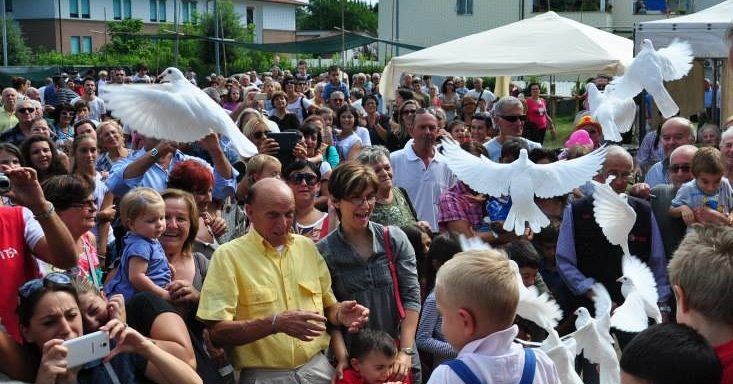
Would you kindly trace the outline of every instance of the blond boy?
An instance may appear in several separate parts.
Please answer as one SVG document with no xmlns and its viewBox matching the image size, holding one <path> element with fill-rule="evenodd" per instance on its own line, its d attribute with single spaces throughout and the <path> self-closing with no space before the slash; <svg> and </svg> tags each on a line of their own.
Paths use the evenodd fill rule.
<svg viewBox="0 0 733 384">
<path fill-rule="evenodd" d="M 677 321 L 686 324 L 695 329 L 713 346 L 723 367 L 723 378 L 721 383 L 733 383 L 733 296 L 729 293 L 733 292 L 733 228 L 726 226 L 706 226 L 696 225 L 684 239 L 675 253 L 669 267 L 669 278 L 675 294 L 677 306 Z"/>
<path fill-rule="evenodd" d="M 436 278 L 436 300 L 438 309 L 442 317 L 442 331 L 449 343 L 459 352 L 456 360 L 463 369 L 450 362 L 439 366 L 435 369 L 428 383 L 471 383 L 464 377 L 466 368 L 480 382 L 488 384 L 498 382 L 520 382 L 523 376 L 530 375 L 529 383 L 559 383 L 556 369 L 550 359 L 540 350 L 526 351 L 514 341 L 519 329 L 513 323 L 519 298 L 519 283 L 518 278 L 507 257 L 498 251 L 483 251 L 470 251 L 459 253 L 441 267 Z M 524 364 L 535 359 L 535 364 Z"/>
</svg>

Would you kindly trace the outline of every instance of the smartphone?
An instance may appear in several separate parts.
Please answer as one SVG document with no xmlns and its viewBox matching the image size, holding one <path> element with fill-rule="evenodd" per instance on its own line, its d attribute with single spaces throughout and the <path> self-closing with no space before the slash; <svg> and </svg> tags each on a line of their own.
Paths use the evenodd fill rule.
<svg viewBox="0 0 733 384">
<path fill-rule="evenodd" d="M 107 356 L 110 352 L 110 342 L 108 332 L 98 331 L 93 333 L 65 341 L 63 344 L 68 350 L 67 361 L 67 366 L 70 368 L 78 367 L 89 362 L 101 359 Z"/>
<path fill-rule="evenodd" d="M 265 93 L 256 93 L 255 96 L 255 100 L 260 101 L 268 100 L 267 99 L 267 94 Z"/>
<path fill-rule="evenodd" d="M 298 132 L 292 131 L 285 131 L 283 132 L 273 132 L 267 133 L 267 137 L 275 140 L 279 146 L 279 150 L 276 156 L 281 163 L 284 170 L 289 164 L 295 160 L 295 159 L 292 153 L 295 146 L 300 139 Z"/>
</svg>

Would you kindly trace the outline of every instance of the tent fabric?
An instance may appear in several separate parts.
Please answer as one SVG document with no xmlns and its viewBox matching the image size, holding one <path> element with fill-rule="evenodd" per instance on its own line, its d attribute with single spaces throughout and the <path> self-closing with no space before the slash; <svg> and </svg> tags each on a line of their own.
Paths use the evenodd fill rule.
<svg viewBox="0 0 733 384">
<path fill-rule="evenodd" d="M 711 7 L 689 15 L 672 18 L 639 23 L 636 28 L 636 46 L 640 48 L 640 42 L 644 39 L 650 39 L 656 48 L 666 47 L 676 38 L 687 41 L 691 44 L 694 56 L 700 58 L 727 58 L 729 45 L 726 36 L 726 32 L 733 19 L 733 0 L 727 0 Z"/>
<path fill-rule="evenodd" d="M 384 69 L 380 86 L 381 93 L 388 98 L 392 97 L 401 73 L 419 73 L 436 75 L 481 76 L 508 76 L 576 73 L 619 72 L 633 56 L 633 41 L 560 16 L 554 12 L 547 12 L 537 16 L 437 45 L 401 56 L 394 57 Z"/>
<path fill-rule="evenodd" d="M 351 49 L 361 47 L 376 42 L 380 42 L 397 46 L 403 48 L 414 50 L 425 48 L 420 46 L 375 38 L 367 35 L 350 32 L 345 32 L 343 42 L 341 34 L 337 35 L 294 42 L 272 43 L 262 44 L 237 41 L 229 39 L 220 39 L 223 44 L 238 46 L 253 50 L 281 53 L 300 53 L 323 54 L 339 52 L 343 49 Z M 168 40 L 176 40 L 176 34 L 124 34 L 120 33 L 115 35 L 123 35 L 130 38 L 138 38 Z M 206 40 L 215 41 L 216 39 L 210 37 L 193 35 L 187 35 L 182 34 L 178 35 L 178 40 Z"/>
</svg>

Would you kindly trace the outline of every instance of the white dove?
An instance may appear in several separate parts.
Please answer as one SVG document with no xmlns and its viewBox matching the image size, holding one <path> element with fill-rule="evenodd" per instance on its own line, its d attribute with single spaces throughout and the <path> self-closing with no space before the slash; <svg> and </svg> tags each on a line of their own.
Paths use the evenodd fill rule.
<svg viewBox="0 0 733 384">
<path fill-rule="evenodd" d="M 182 142 L 191 142 L 196 141 L 213 132 L 228 137 L 238 153 L 245 157 L 254 156 L 258 149 L 241 132 L 226 112 L 199 88 L 190 83 L 178 69 L 172 67 L 166 69 L 161 76 L 162 80 L 167 82 L 160 84 L 121 85 L 119 86 L 111 85 L 105 88 L 104 100 L 112 115 L 120 119 L 145 136 Z"/>
<path fill-rule="evenodd" d="M 533 286 L 528 288 L 524 286 L 518 266 L 515 262 L 510 260 L 513 269 L 515 273 L 519 292 L 519 300 L 516 313 L 523 318 L 533 322 L 539 326 L 548 329 L 554 328 L 562 317 L 562 312 L 559 306 L 549 294 L 545 293 L 540 294 L 536 287 Z M 473 250 L 490 250 L 492 247 L 477 237 L 467 238 L 462 234 L 459 238 L 462 251 Z"/>
<path fill-rule="evenodd" d="M 655 280 L 652 272 L 646 264 L 634 256 L 624 256 L 622 263 L 623 276 L 617 280 L 622 283 L 621 292 L 624 297 L 624 303 L 617 308 L 611 318 L 611 325 L 622 331 L 635 333 L 640 332 L 648 327 L 648 318 L 654 319 L 657 323 L 661 323 L 662 317 L 657 305 L 658 297 Z"/>
<path fill-rule="evenodd" d="M 620 368 L 617 354 L 613 346 L 613 340 L 610 334 L 610 321 L 611 299 L 606 289 L 601 283 L 596 283 L 593 287 L 596 318 L 592 318 L 586 308 L 580 307 L 574 312 L 577 316 L 575 324 L 577 330 L 572 334 L 577 344 L 577 353 L 583 352 L 585 358 L 592 363 L 599 364 L 600 384 L 618 384 L 620 380 Z"/>
<path fill-rule="evenodd" d="M 568 337 L 567 339 L 561 340 L 557 332 L 554 328 L 547 329 L 549 335 L 540 346 L 540 349 L 546 352 L 555 365 L 561 383 L 566 384 L 582 384 L 583 382 L 575 370 L 576 340 L 572 337 Z"/>
<path fill-rule="evenodd" d="M 475 191 L 497 197 L 509 195 L 513 202 L 503 226 L 506 231 L 513 231 L 520 236 L 524 233 L 526 221 L 533 232 L 537 233 L 551 222 L 534 202 L 534 197 L 548 198 L 569 193 L 575 188 L 585 183 L 593 177 L 602 166 L 606 155 L 606 148 L 602 147 L 584 156 L 571 160 L 563 160 L 549 164 L 535 164 L 528 159 L 527 151 L 522 149 L 517 160 L 509 164 L 496 163 L 483 156 L 477 157 L 465 151 L 453 140 L 443 140 L 443 150 L 449 166 L 458 178 Z"/>
<path fill-rule="evenodd" d="M 625 193 L 620 194 L 616 193 L 609 184 L 616 178 L 610 175 L 604 183 L 600 183 L 594 180 L 592 182 L 594 189 L 593 197 L 594 215 L 595 220 L 610 243 L 621 247 L 625 256 L 630 256 L 628 241 L 629 234 L 636 220 L 636 213 L 633 209 L 627 202 L 628 197 Z"/>
<path fill-rule="evenodd" d="M 619 142 L 622 140 L 621 133 L 625 133 L 630 130 L 635 120 L 636 108 L 633 98 L 620 99 L 613 94 L 612 87 L 608 85 L 604 92 L 599 91 L 593 82 L 586 85 L 588 97 L 588 101 L 590 112 L 593 118 L 601 124 L 604 137 L 606 141 Z"/>
<path fill-rule="evenodd" d="M 624 75 L 613 80 L 610 84 L 613 88 L 613 95 L 620 99 L 632 98 L 645 89 L 653 98 L 662 115 L 666 118 L 672 117 L 679 111 L 679 107 L 664 86 L 664 81 L 670 81 L 679 79 L 685 76 L 692 67 L 693 54 L 690 44 L 676 39 L 667 47 L 655 51 L 652 42 L 645 38 L 642 43 L 642 49 L 627 67 Z"/>
</svg>

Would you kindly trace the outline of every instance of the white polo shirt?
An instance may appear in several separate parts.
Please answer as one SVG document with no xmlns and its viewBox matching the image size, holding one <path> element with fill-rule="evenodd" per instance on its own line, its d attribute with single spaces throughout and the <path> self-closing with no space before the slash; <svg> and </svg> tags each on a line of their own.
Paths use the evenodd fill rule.
<svg viewBox="0 0 733 384">
<path fill-rule="evenodd" d="M 456 183 L 456 178 L 450 170 L 444 157 L 436 150 L 435 155 L 427 167 L 414 151 L 410 140 L 403 149 L 390 153 L 390 158 L 394 176 L 393 181 L 394 186 L 404 188 L 408 193 L 417 213 L 418 219 L 426 221 L 430 224 L 433 231 L 437 231 L 438 225 L 438 208 L 440 195 Z"/>
</svg>

